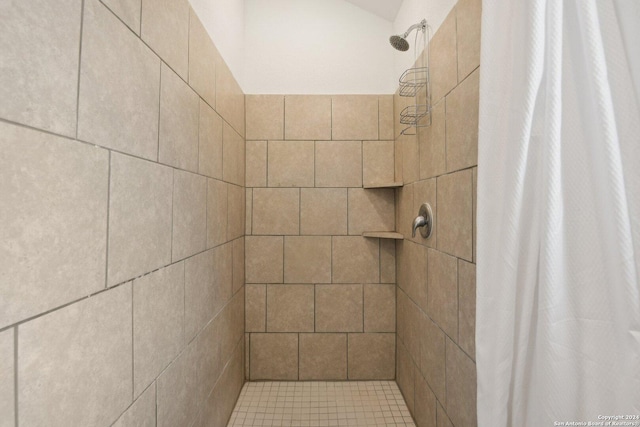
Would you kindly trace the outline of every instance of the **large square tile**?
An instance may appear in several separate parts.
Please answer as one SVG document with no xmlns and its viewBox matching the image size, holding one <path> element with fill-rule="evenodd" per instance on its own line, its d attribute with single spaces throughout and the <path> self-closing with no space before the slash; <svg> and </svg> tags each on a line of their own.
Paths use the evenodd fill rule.
<svg viewBox="0 0 640 427">
<path fill-rule="evenodd" d="M 366 231 L 393 231 L 395 228 L 395 191 L 392 189 L 370 189 L 350 188 L 348 191 L 349 198 L 348 203 L 349 216 L 348 227 L 350 235 L 360 235 Z"/>
<path fill-rule="evenodd" d="M 402 341 L 400 339 L 397 343 L 396 362 L 396 381 L 401 391 L 405 401 L 410 410 L 414 410 L 415 388 L 415 379 L 414 381 L 415 369 L 414 364 L 409 354 Z"/>
<path fill-rule="evenodd" d="M 178 170 L 174 170 L 173 206 L 173 227 L 172 260 L 177 261 L 202 251 L 206 248 L 207 204 L 207 177 Z"/>
<path fill-rule="evenodd" d="M 158 160 L 162 163 L 194 172 L 198 172 L 199 161 L 198 157 L 199 144 L 198 140 L 199 124 L 199 97 L 183 80 L 163 63 L 161 75 L 159 142 Z"/>
<path fill-rule="evenodd" d="M 120 154 L 111 153 L 111 171 L 109 221 L 108 285 L 114 285 L 167 264 L 171 261 L 172 198 L 173 184 L 173 172 L 171 168 Z"/>
<path fill-rule="evenodd" d="M 199 147 L 198 151 L 199 159 L 199 173 L 207 176 L 211 178 L 222 180 L 223 176 L 223 122 L 220 116 L 205 102 L 200 99 L 199 134 Z"/>
<path fill-rule="evenodd" d="M 379 131 L 379 140 L 393 140 L 395 136 L 394 131 L 394 95 L 381 95 L 378 99 L 378 109 Z"/>
<path fill-rule="evenodd" d="M 189 76 L 188 80 L 189 84 L 211 107 L 215 107 L 216 103 L 216 61 L 218 54 L 215 46 L 209 36 L 207 31 L 192 8 L 190 6 L 189 29 L 189 65 L 188 70 Z"/>
<path fill-rule="evenodd" d="M 396 244 L 395 240 L 389 239 L 380 239 L 380 283 L 391 283 L 396 284 Z"/>
<path fill-rule="evenodd" d="M 349 379 L 374 380 L 395 379 L 395 334 L 391 333 L 386 334 L 370 333 L 362 334 L 348 334 L 348 365 Z"/>
<path fill-rule="evenodd" d="M 476 265 L 460 260 L 458 260 L 458 320 L 458 330 L 459 332 L 458 343 L 461 348 L 475 360 L 475 332 L 476 310 Z"/>
<path fill-rule="evenodd" d="M 402 161 L 402 174 L 404 183 L 411 183 L 417 181 L 419 178 L 419 163 L 420 159 L 419 154 L 419 149 L 417 135 L 408 134 L 406 135 L 400 135 L 395 143 L 400 145 L 402 153 L 401 157 Z"/>
<path fill-rule="evenodd" d="M 427 274 L 428 252 L 426 247 L 405 240 L 398 248 L 399 253 L 398 257 L 399 261 L 398 270 L 398 286 L 407 293 L 410 298 L 424 310 L 427 308 L 427 282 L 428 278 Z"/>
<path fill-rule="evenodd" d="M 420 170 L 420 179 L 424 179 L 441 175 L 446 172 L 446 139 L 445 128 L 445 101 L 444 99 L 434 105 L 431 111 L 431 126 L 427 127 L 418 128 L 418 138 L 420 162 L 419 166 Z"/>
<path fill-rule="evenodd" d="M 233 294 L 239 291 L 245 284 L 245 238 L 238 238 L 232 241 L 233 261 Z"/>
<path fill-rule="evenodd" d="M 370 95 L 340 95 L 332 97 L 332 140 L 378 140 L 378 96 Z"/>
<path fill-rule="evenodd" d="M 184 344 L 183 322 L 184 318 L 184 263 L 180 262 L 164 268 L 133 281 L 133 291 L 134 393 L 135 397 L 139 396 L 179 353 Z"/>
<path fill-rule="evenodd" d="M 412 360 L 417 362 L 420 357 L 420 330 L 419 325 L 424 315 L 416 303 L 407 296 L 404 292 L 400 291 L 398 298 L 397 312 L 398 326 L 398 335 L 402 340 Z"/>
<path fill-rule="evenodd" d="M 234 130 L 231 126 L 224 122 L 223 127 L 223 179 L 228 182 L 241 186 L 245 186 L 245 142 L 243 137 Z"/>
<path fill-rule="evenodd" d="M 253 202 L 253 188 L 245 188 L 245 235 L 252 235 L 252 224 Z"/>
<path fill-rule="evenodd" d="M 266 295 L 267 297 L 266 285 L 256 284 L 247 284 L 245 291 L 245 300 L 246 304 L 245 311 L 245 326 L 246 332 L 266 332 Z"/>
<path fill-rule="evenodd" d="M 481 15 L 482 0 L 461 0 L 456 4 L 457 24 L 457 43 L 458 65 L 458 75 L 459 81 L 463 79 L 480 64 Z"/>
<path fill-rule="evenodd" d="M 291 95 L 285 97 L 285 139 L 296 140 L 327 140 L 331 139 L 331 97 L 327 96 L 311 95 Z"/>
<path fill-rule="evenodd" d="M 141 25 L 141 38 L 174 70 L 185 80 L 188 80 L 189 41 L 189 29 L 190 9 L 188 0 L 143 0 L 142 4 Z"/>
<path fill-rule="evenodd" d="M 314 187 L 314 141 L 268 141 L 268 187 Z"/>
<path fill-rule="evenodd" d="M 396 202 L 396 210 L 397 214 L 396 219 L 396 230 L 403 235 L 406 240 L 412 240 L 412 223 L 418 211 L 414 211 L 414 189 L 415 183 L 412 183 L 399 188 L 397 191 Z"/>
<path fill-rule="evenodd" d="M 416 200 L 415 191 L 416 186 L 422 182 L 415 182 L 410 184 L 406 184 L 399 188 L 396 194 L 396 229 L 404 237 L 403 242 L 406 243 L 411 242 L 416 243 L 420 243 L 424 241 L 417 229 L 415 237 L 412 233 L 412 223 L 419 212 L 416 208 L 414 202 Z"/>
<path fill-rule="evenodd" d="M 207 323 L 213 317 L 214 311 L 214 306 L 215 290 L 213 280 L 214 271 L 213 260 L 213 250 L 209 250 L 198 254 L 185 260 L 184 291 L 184 305 L 185 311 L 184 316 L 185 341 L 190 342 L 196 335 Z"/>
<path fill-rule="evenodd" d="M 425 378 L 438 399 L 443 402 L 446 401 L 445 352 L 445 334 L 429 317 L 422 315 L 420 321 L 419 327 L 420 341 L 420 367 L 422 374 Z"/>
<path fill-rule="evenodd" d="M 207 190 L 207 248 L 217 246 L 227 241 L 228 217 L 228 184 L 214 179 L 208 179 Z"/>
<path fill-rule="evenodd" d="M 238 345 L 215 386 L 202 406 L 199 419 L 194 422 L 193 426 L 196 427 L 212 425 L 215 426 L 225 426 L 227 423 L 234 409 L 244 381 L 242 359 L 242 346 Z"/>
<path fill-rule="evenodd" d="M 337 188 L 301 188 L 300 213 L 300 232 L 304 235 L 347 235 L 347 189 Z"/>
<path fill-rule="evenodd" d="M 244 188 L 236 185 L 228 185 L 228 202 L 227 239 L 230 241 L 238 238 L 244 235 L 245 221 L 245 193 Z"/>
<path fill-rule="evenodd" d="M 4 219 L 0 223 L 0 268 L 3 283 L 0 301 L 0 328 L 30 317 L 97 291 L 105 286 L 105 266 L 107 231 L 108 151 L 21 127 L 0 123 L 0 180 L 4 183 L 0 192 L 0 217 Z"/>
<path fill-rule="evenodd" d="M 415 395 L 414 406 L 414 416 L 418 425 L 428 427 L 436 427 L 436 400 L 435 395 L 422 375 L 418 372 L 415 376 L 414 391 Z"/>
<path fill-rule="evenodd" d="M 429 250 L 428 257 L 427 314 L 450 336 L 457 340 L 458 332 L 458 284 L 457 279 L 458 275 L 456 258 L 435 250 Z"/>
<path fill-rule="evenodd" d="M 257 235 L 295 235 L 299 234 L 299 198 L 300 190 L 296 188 L 285 188 L 281 189 L 271 188 L 256 188 L 253 190 L 252 219 L 253 223 L 252 228 L 252 234 Z"/>
<path fill-rule="evenodd" d="M 243 92 L 221 55 L 216 55 L 216 104 L 215 109 L 234 129 L 238 134 L 244 137 L 245 133 L 245 97 Z"/>
<path fill-rule="evenodd" d="M 250 380 L 272 379 L 283 380 L 298 380 L 298 334 L 292 333 L 251 333 Z"/>
<path fill-rule="evenodd" d="M 315 148 L 315 183 L 316 187 L 362 187 L 362 144 L 360 141 L 317 141 Z"/>
<path fill-rule="evenodd" d="M 431 101 L 435 104 L 451 90 L 455 87 L 458 81 L 457 72 L 457 49 L 456 26 L 456 11 L 454 7 L 448 15 L 430 41 L 429 53 L 431 89 Z"/>
<path fill-rule="evenodd" d="M 158 427 L 168 427 L 190 425 L 195 418 L 198 405 L 197 398 L 197 354 L 195 345 L 190 345 L 163 371 L 157 381 L 157 397 L 156 410 Z"/>
<path fill-rule="evenodd" d="M 15 371 L 14 360 L 15 356 L 14 343 L 14 334 L 15 329 L 11 328 L 0 333 L 0 376 L 4 379 L 0 384 L 0 414 L 3 414 L 0 418 L 0 426 L 5 427 L 10 427 L 14 426 L 15 416 Z"/>
<path fill-rule="evenodd" d="M 133 34 L 107 9 L 100 2 L 94 1 L 85 2 L 84 13 L 78 120 L 78 138 L 102 146 L 156 161 L 158 149 L 158 123 L 160 80 L 160 60 L 142 41 Z"/>
<path fill-rule="evenodd" d="M 245 185 L 248 187 L 267 187 L 267 141 L 246 141 L 246 164 Z"/>
<path fill-rule="evenodd" d="M 473 253 L 473 219 L 472 210 L 473 206 L 472 183 L 472 171 L 468 169 L 451 174 L 441 176 L 437 178 L 437 228 L 438 232 L 437 245 L 439 250 L 471 262 Z"/>
<path fill-rule="evenodd" d="M 395 181 L 394 158 L 394 140 L 389 140 L 385 141 L 363 141 L 363 185 L 388 184 Z"/>
<path fill-rule="evenodd" d="M 347 334 L 332 334 L 314 333 L 312 334 L 299 334 L 300 359 L 299 376 L 300 380 L 347 380 Z"/>
<path fill-rule="evenodd" d="M 379 240 L 365 238 L 358 236 L 334 236 L 332 242 L 332 281 L 336 283 L 379 283 Z"/>
<path fill-rule="evenodd" d="M 80 301 L 21 325 L 19 329 L 18 368 L 18 408 L 20 425 L 70 426 L 111 425 L 132 402 L 132 291 L 129 283 Z"/>
<path fill-rule="evenodd" d="M 267 307 L 266 320 L 267 332 L 314 332 L 314 285 L 282 285 L 278 284 L 267 286 L 267 294 L 266 301 Z"/>
<path fill-rule="evenodd" d="M 233 293 L 233 244 L 230 242 L 212 249 L 213 263 L 213 277 L 214 299 L 211 309 L 214 315 L 224 308 L 228 301 L 232 298 Z"/>
<path fill-rule="evenodd" d="M 247 140 L 282 140 L 284 137 L 284 96 L 280 95 L 246 95 L 246 136 Z"/>
<path fill-rule="evenodd" d="M 285 236 L 284 255 L 284 279 L 285 283 L 331 283 L 331 237 L 327 236 Z"/>
<path fill-rule="evenodd" d="M 69 0 L 53 2 L 44 0 L 18 1 L 4 4 L 0 29 L 0 62 L 2 66 L 0 73 L 0 117 L 34 127 L 69 136 L 75 136 L 76 128 L 78 67 L 82 0 Z"/>
<path fill-rule="evenodd" d="M 363 332 L 363 292 L 362 285 L 351 285 L 340 284 L 336 285 L 317 285 L 315 297 L 316 306 L 315 319 L 316 325 L 315 329 L 319 332 Z"/>
<path fill-rule="evenodd" d="M 479 94 L 479 70 L 476 70 L 455 88 L 446 98 L 446 155 L 447 171 L 453 171 L 477 165 L 478 147 Z"/>
<path fill-rule="evenodd" d="M 366 284 L 364 287 L 364 332 L 395 332 L 396 328 L 396 288 L 395 284 Z"/>
<path fill-rule="evenodd" d="M 446 352 L 447 356 L 446 367 L 447 389 L 446 406 L 448 414 L 455 426 L 468 427 L 472 427 L 477 425 L 477 413 L 476 409 L 477 403 L 476 393 L 477 385 L 476 380 L 477 376 L 476 371 L 476 365 L 457 345 L 447 338 L 447 345 Z"/>
<path fill-rule="evenodd" d="M 245 253 L 246 279 L 247 283 L 283 283 L 283 236 L 247 236 L 245 239 Z"/>
</svg>

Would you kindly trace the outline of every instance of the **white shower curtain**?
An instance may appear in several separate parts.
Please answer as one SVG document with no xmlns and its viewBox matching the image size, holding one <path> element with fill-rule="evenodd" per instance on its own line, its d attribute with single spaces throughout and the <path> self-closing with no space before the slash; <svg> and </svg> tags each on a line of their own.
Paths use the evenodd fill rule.
<svg viewBox="0 0 640 427">
<path fill-rule="evenodd" d="M 483 0 L 477 228 L 477 322 L 478 426 L 483 427 L 547 427 L 569 422 L 607 422 L 611 416 L 640 415 L 640 0 Z"/>
</svg>

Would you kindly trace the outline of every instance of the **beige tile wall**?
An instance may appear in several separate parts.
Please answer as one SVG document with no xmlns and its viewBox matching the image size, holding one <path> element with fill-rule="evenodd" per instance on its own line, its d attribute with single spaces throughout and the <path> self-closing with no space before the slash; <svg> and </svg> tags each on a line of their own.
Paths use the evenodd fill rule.
<svg viewBox="0 0 640 427">
<path fill-rule="evenodd" d="M 245 263 L 245 142 L 244 95 L 187 0 L 71 0 L 67 1 L 37 0 L 11 3 L 4 9 L 0 37 L 0 76 L 0 181 L 5 183 L 0 190 L 0 241 L 0 393 L 0 427 L 35 425 L 60 426 L 225 426 L 244 381 Z M 280 295 L 279 304 L 298 306 L 299 294 Z M 254 289 L 249 289 L 248 306 L 259 300 Z M 290 316 L 280 316 L 280 328 L 289 328 Z M 313 306 L 313 287 L 304 296 Z"/>
<path fill-rule="evenodd" d="M 306 380 L 395 379 L 395 242 L 361 237 L 364 231 L 393 231 L 395 226 L 395 197 L 393 189 L 364 189 L 363 184 L 394 183 L 393 96 L 302 96 L 252 95 L 246 97 L 247 130 L 246 173 L 246 321 L 247 344 L 246 373 L 248 379 Z"/>
<path fill-rule="evenodd" d="M 477 161 L 479 56 L 481 0 L 459 0 L 431 40 L 430 51 L 432 122 L 431 127 L 419 128 L 416 136 L 399 136 L 400 127 L 396 127 L 396 170 L 402 170 L 404 186 L 397 191 L 397 227 L 406 237 L 397 243 L 397 382 L 419 427 L 476 427 L 475 306 L 475 196 Z M 430 240 L 408 237 L 413 219 L 424 201 L 430 203 L 434 212 L 435 229 Z M 396 95 L 396 116 L 406 100 Z"/>
</svg>

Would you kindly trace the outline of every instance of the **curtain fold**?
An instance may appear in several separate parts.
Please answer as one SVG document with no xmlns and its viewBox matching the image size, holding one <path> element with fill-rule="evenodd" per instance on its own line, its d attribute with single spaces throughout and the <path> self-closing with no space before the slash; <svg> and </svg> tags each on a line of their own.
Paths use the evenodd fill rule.
<svg viewBox="0 0 640 427">
<path fill-rule="evenodd" d="M 511 1 L 483 0 L 479 136 L 477 235 L 477 316 L 476 337 L 478 381 L 478 423 L 480 427 L 541 427 L 569 421 L 604 421 L 605 416 L 640 414 L 640 2 L 633 0 L 533 0 Z"/>
</svg>

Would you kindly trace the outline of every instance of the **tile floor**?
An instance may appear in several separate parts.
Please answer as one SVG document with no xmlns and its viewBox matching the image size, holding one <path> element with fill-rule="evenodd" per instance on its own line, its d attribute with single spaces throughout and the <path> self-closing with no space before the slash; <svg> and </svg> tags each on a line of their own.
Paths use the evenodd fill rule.
<svg viewBox="0 0 640 427">
<path fill-rule="evenodd" d="M 402 395 L 394 381 L 345 381 L 341 382 L 246 382 L 227 427 L 242 426 L 290 426 L 294 427 L 311 426 L 415 426 Z"/>
</svg>

